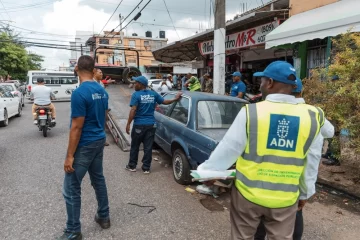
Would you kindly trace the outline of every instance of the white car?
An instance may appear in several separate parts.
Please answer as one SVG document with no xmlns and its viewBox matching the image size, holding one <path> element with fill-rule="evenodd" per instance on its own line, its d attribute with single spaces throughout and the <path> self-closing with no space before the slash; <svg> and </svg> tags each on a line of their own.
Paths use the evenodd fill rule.
<svg viewBox="0 0 360 240">
<path fill-rule="evenodd" d="M 14 82 L 13 83 L 9 83 L 5 82 L 6 83 L 0 83 L 0 86 L 3 86 L 9 90 L 14 96 L 15 97 L 19 98 L 21 104 L 23 108 L 25 104 L 25 96 L 21 91 L 19 88 L 21 86 Z"/>
<path fill-rule="evenodd" d="M 167 83 L 167 85 L 162 86 L 162 82 L 167 81 L 163 79 L 151 79 L 149 80 L 148 81 L 148 87 L 159 93 L 163 93 L 171 91 L 174 88 L 171 85 L 171 83 Z M 170 86 L 167 86 L 168 85 Z"/>
<path fill-rule="evenodd" d="M 22 115 L 22 107 L 20 102 L 20 98 L 16 97 L 14 97 L 10 91 L 9 91 L 4 87 L 0 85 L 0 126 L 3 127 L 7 126 L 9 123 L 9 118 L 16 116 L 19 117 Z"/>
</svg>

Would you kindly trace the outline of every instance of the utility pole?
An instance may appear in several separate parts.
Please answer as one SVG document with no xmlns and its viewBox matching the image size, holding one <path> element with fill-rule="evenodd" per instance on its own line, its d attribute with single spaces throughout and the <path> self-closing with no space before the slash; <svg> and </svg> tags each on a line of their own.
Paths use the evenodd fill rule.
<svg viewBox="0 0 360 240">
<path fill-rule="evenodd" d="M 225 39 L 226 33 L 225 26 L 226 28 L 225 17 L 225 0 L 215 0 L 215 13 L 214 20 L 215 18 L 214 31 L 214 70 L 213 81 L 214 79 L 213 86 L 213 93 L 221 95 L 225 95 Z"/>
<path fill-rule="evenodd" d="M 83 56 L 83 45 L 81 43 L 81 56 Z"/>
<path fill-rule="evenodd" d="M 122 20 L 125 18 L 120 15 L 122 14 L 119 14 L 120 26 L 119 33 L 120 35 L 121 45 L 119 46 L 124 47 L 124 37 L 121 31 L 122 29 Z M 120 62 L 124 63 L 122 64 L 126 66 L 127 65 L 126 62 L 125 52 L 126 51 L 122 50 L 122 61 Z"/>
</svg>

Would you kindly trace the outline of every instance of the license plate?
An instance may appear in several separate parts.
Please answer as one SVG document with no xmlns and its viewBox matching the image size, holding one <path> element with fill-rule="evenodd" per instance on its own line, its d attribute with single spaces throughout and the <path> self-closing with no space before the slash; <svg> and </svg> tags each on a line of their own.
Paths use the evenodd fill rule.
<svg viewBox="0 0 360 240">
<path fill-rule="evenodd" d="M 38 119 L 47 119 L 47 116 L 38 116 Z"/>
</svg>

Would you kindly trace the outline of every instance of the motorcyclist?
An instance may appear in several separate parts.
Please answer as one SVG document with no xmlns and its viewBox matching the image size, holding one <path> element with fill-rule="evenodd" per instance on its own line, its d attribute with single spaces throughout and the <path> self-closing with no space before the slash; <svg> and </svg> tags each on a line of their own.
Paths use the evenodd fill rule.
<svg viewBox="0 0 360 240">
<path fill-rule="evenodd" d="M 37 119 L 36 111 L 37 107 L 45 107 L 49 109 L 50 109 L 51 113 L 52 120 L 50 121 L 55 124 L 56 112 L 55 107 L 51 102 L 51 100 L 55 100 L 55 96 L 52 92 L 51 88 L 45 86 L 45 83 L 43 78 L 38 78 L 37 81 L 37 86 L 32 89 L 30 97 L 31 100 L 34 100 L 34 103 L 32 107 L 32 112 L 34 120 L 34 124 L 36 125 L 38 124 Z"/>
</svg>

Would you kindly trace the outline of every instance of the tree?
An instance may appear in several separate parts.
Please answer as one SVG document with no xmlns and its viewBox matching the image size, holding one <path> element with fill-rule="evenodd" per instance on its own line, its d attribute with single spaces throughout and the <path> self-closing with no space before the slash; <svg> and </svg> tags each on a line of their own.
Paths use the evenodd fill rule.
<svg viewBox="0 0 360 240">
<path fill-rule="evenodd" d="M 342 160 L 346 160 L 342 152 L 344 146 L 340 140 L 340 130 L 347 130 L 349 133 L 349 141 L 345 147 L 352 149 L 356 154 L 360 154 L 360 137 L 359 133 L 360 125 L 360 39 L 360 33 L 351 33 L 349 32 L 333 40 L 333 58 L 328 68 L 319 69 L 312 72 L 312 78 L 304 80 L 304 96 L 307 103 L 319 106 L 323 109 L 328 119 L 334 124 L 336 134 L 333 140 L 333 146 L 337 156 Z M 359 168 L 360 164 L 357 162 Z"/>
<path fill-rule="evenodd" d="M 43 57 L 39 55 L 32 53 L 27 52 L 24 45 L 19 42 L 19 38 L 17 34 L 14 34 L 13 30 L 12 30 L 7 27 L 0 28 L 0 76 L 5 76 L 9 74 L 13 79 L 25 80 L 28 70 L 41 70 L 41 62 L 43 62 Z"/>
</svg>

